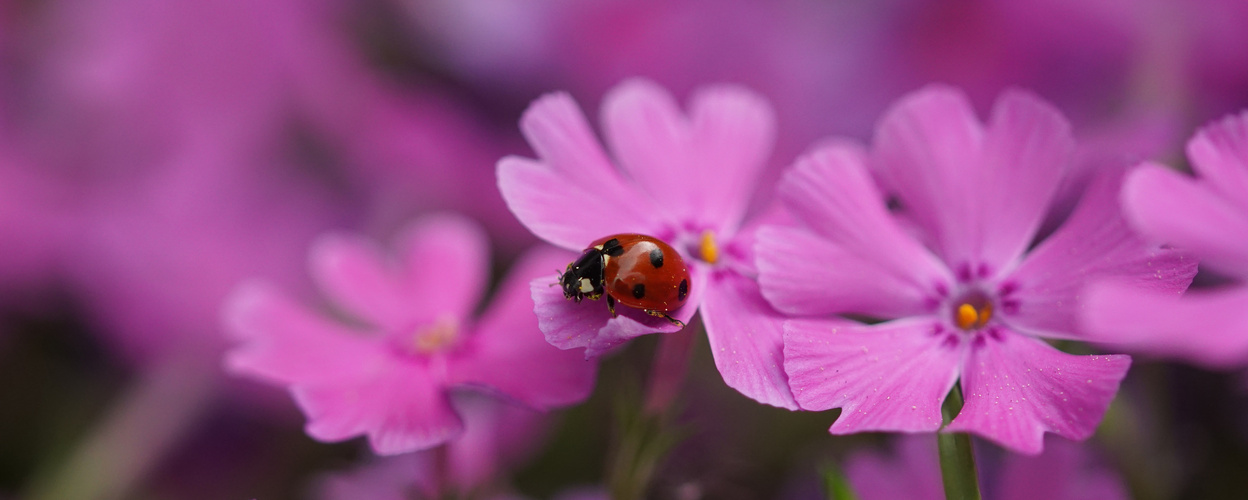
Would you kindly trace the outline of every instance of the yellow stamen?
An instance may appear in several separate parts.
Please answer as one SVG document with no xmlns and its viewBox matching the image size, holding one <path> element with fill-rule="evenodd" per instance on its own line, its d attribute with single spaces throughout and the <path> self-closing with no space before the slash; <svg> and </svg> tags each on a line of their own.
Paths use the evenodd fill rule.
<svg viewBox="0 0 1248 500">
<path fill-rule="evenodd" d="M 458 324 L 454 317 L 444 316 L 439 318 L 432 325 L 420 330 L 414 335 L 412 347 L 418 354 L 431 354 L 441 350 L 455 341 L 458 334 Z"/>
<path fill-rule="evenodd" d="M 985 304 L 979 309 L 968 303 L 963 303 L 957 308 L 955 321 L 960 329 L 967 330 L 975 330 L 984 327 L 992 317 L 992 308 L 990 304 Z"/>
<path fill-rule="evenodd" d="M 718 249 L 713 236 L 713 232 L 708 229 L 703 232 L 701 236 L 700 253 L 701 259 L 705 262 L 713 264 L 717 262 L 718 258 Z"/>
<path fill-rule="evenodd" d="M 959 305 L 956 316 L 956 322 L 959 328 L 965 330 L 969 329 L 974 324 L 978 322 L 979 316 L 978 312 L 971 304 L 964 304 Z"/>
</svg>

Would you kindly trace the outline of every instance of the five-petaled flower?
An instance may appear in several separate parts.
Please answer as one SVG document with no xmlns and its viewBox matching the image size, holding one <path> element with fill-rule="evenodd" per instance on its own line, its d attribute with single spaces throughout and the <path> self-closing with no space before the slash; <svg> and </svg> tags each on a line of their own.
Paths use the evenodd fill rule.
<svg viewBox="0 0 1248 500">
<path fill-rule="evenodd" d="M 557 92 L 534 101 L 521 120 L 521 128 L 540 160 L 507 156 L 498 165 L 498 185 L 510 209 L 534 234 L 555 245 L 578 252 L 600 237 L 622 233 L 639 233 L 665 240 L 684 256 L 690 272 L 690 291 L 684 306 L 670 314 L 686 324 L 699 309 L 717 365 L 726 383 L 757 401 L 796 410 L 781 364 L 781 317 L 758 293 L 751 249 L 754 231 L 762 217 L 746 217 L 774 140 L 774 114 L 764 99 L 739 87 L 723 85 L 701 89 L 693 95 L 686 115 L 667 92 L 648 81 L 631 79 L 607 94 L 602 111 L 604 135 L 613 155 L 609 158 L 570 95 Z M 634 309 L 617 307 L 618 316 L 613 318 L 605 304 L 566 301 L 552 274 L 534 281 L 531 287 L 541 328 L 550 343 L 564 349 L 585 348 L 587 358 L 597 356 L 641 334 L 677 331 L 677 326 Z"/>
<path fill-rule="evenodd" d="M 597 367 L 578 356 L 550 347 L 539 333 L 528 290 L 530 281 L 572 256 L 550 248 L 537 249 L 522 257 L 480 318 L 470 316 L 488 282 L 488 246 L 480 227 L 457 216 L 443 215 L 424 218 L 400 233 L 394 260 L 364 238 L 342 235 L 324 236 L 313 245 L 310 260 L 314 280 L 349 320 L 318 313 L 263 284 L 248 284 L 236 292 L 226 307 L 227 328 L 241 343 L 226 356 L 228 370 L 287 387 L 308 418 L 307 433 L 318 440 L 338 441 L 366 434 L 376 454 L 390 455 L 428 448 L 460 436 L 463 423 L 450 403 L 450 390 L 460 388 L 476 388 L 541 410 L 583 401 L 592 389 Z"/>
<path fill-rule="evenodd" d="M 1132 233 L 1117 208 L 1119 169 L 1109 169 L 1089 183 L 1079 205 L 1059 229 L 1037 242 L 1035 238 L 1076 147 L 1067 123 L 1056 110 L 1028 94 L 1013 90 L 1000 97 L 986 126 L 980 123 L 964 94 L 935 85 L 901 99 L 879 123 L 871 152 L 840 144 L 822 148 L 799 160 L 780 183 L 779 196 L 800 226 L 765 226 L 758 232 L 755 249 L 762 292 L 778 310 L 795 315 L 851 314 L 883 321 L 873 325 L 819 318 L 789 320 L 784 327 L 784 362 L 797 402 L 806 410 L 843 409 L 830 431 L 836 434 L 870 431 L 930 432 L 942 428 L 941 402 L 960 379 L 966 405 L 945 430 L 975 433 L 1022 453 L 1040 453 L 1046 430 L 1071 439 L 1085 439 L 1093 433 L 1131 362 L 1123 355 L 1079 356 L 1063 353 L 1039 338 L 1085 339 L 1078 322 L 1082 288 L 1092 279 L 1111 277 L 1141 287 L 1176 292 L 1186 287 L 1195 271 L 1195 261 L 1175 251 L 1148 244 Z"/>
<path fill-rule="evenodd" d="M 1214 288 L 1193 290 L 1181 297 L 1172 293 L 1157 293 L 1110 281 L 1098 284 L 1088 292 L 1089 307 L 1084 312 L 1085 323 L 1101 340 L 1162 356 L 1183 358 L 1213 367 L 1237 367 L 1248 363 L 1248 288 L 1241 283 L 1248 278 L 1248 111 L 1217 121 L 1199 131 L 1187 144 L 1187 153 L 1197 177 L 1191 178 L 1158 164 L 1145 164 L 1132 171 L 1124 182 L 1121 199 L 1125 216 L 1136 230 L 1153 240 L 1177 246 L 1195 254 L 1209 270 L 1237 280 L 1235 284 Z"/>
</svg>

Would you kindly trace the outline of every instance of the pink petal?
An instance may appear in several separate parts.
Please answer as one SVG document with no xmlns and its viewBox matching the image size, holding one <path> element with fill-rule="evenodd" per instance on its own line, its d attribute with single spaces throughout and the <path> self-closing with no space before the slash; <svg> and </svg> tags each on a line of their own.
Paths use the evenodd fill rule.
<svg viewBox="0 0 1248 500">
<path fill-rule="evenodd" d="M 1238 286 L 1214 291 L 1192 291 L 1180 297 L 1172 293 L 1162 294 L 1119 283 L 1100 283 L 1089 288 L 1082 317 L 1089 334 L 1089 340 L 1165 357 L 1190 360 L 1215 368 L 1229 368 L 1242 365 L 1248 355 L 1248 288 Z"/>
<path fill-rule="evenodd" d="M 1248 220 L 1248 211 L 1214 194 L 1209 187 L 1160 165 L 1147 164 L 1136 169 L 1128 175 L 1122 190 L 1122 206 L 1132 226 L 1150 239 L 1174 245 L 1196 254 L 1206 263 L 1225 271 L 1248 276 Z"/>
<path fill-rule="evenodd" d="M 633 308 L 617 305 L 617 317 L 611 317 L 604 299 L 596 301 L 586 300 L 578 304 L 564 297 L 560 288 L 551 284 L 557 280 L 552 272 L 551 278 L 536 278 L 530 285 L 539 326 L 549 343 L 561 349 L 586 348 L 585 355 L 587 359 L 600 356 L 638 336 L 653 333 L 668 333 L 678 331 L 679 327 L 662 318 L 655 317 Z M 685 305 L 669 314 L 687 325 L 698 308 L 707 281 L 706 272 L 694 264 L 690 269 L 690 290 Z"/>
<path fill-rule="evenodd" d="M 845 466 L 845 474 L 859 500 L 892 500 L 896 499 L 929 500 L 943 499 L 945 495 L 942 482 L 937 444 L 934 434 L 900 436 L 893 440 L 893 453 L 887 455 L 876 451 L 858 451 L 848 457 Z"/>
<path fill-rule="evenodd" d="M 404 316 L 417 324 L 432 322 L 440 317 L 467 318 L 475 308 L 489 279 L 489 244 L 487 236 L 478 224 L 469 219 L 454 215 L 435 215 L 422 218 L 402 230 L 397 239 L 398 254 L 403 258 L 403 301 L 407 311 Z"/>
<path fill-rule="evenodd" d="M 426 216 L 401 231 L 397 239 L 399 259 L 392 258 L 374 244 L 363 238 L 346 235 L 321 236 L 314 245 L 310 257 L 313 276 L 326 294 L 334 301 L 373 325 L 391 331 L 431 322 L 440 317 L 466 318 L 475 306 L 487 278 L 488 266 L 488 242 L 483 231 L 472 220 L 452 215 Z"/>
<path fill-rule="evenodd" d="M 733 272 L 717 272 L 711 278 L 701 306 L 701 316 L 716 365 L 726 384 L 758 402 L 792 410 L 798 409 L 789 387 L 783 364 L 783 323 L 786 317 L 774 310 L 762 297 L 754 281 Z"/>
<path fill-rule="evenodd" d="M 884 177 L 895 187 L 908 214 L 930 233 L 939 254 L 953 266 L 986 264 L 993 274 L 1008 268 L 1025 249 L 1043 219 L 1061 179 L 1073 157 L 1075 146 L 1067 122 L 1050 106 L 1030 94 L 1008 90 L 998 99 L 986 131 L 982 128 L 964 94 L 950 88 L 933 86 L 907 97 L 882 119 L 876 138 L 876 157 Z"/>
<path fill-rule="evenodd" d="M 698 150 L 704 156 L 695 166 L 700 168 L 690 180 L 700 188 L 691 191 L 689 195 L 701 198 L 701 211 L 705 214 L 714 214 L 716 219 L 722 221 L 717 234 L 726 235 L 736 231 L 755 192 L 759 190 L 759 177 L 768 166 L 776 136 L 776 117 L 771 105 L 764 97 L 742 87 L 731 85 L 717 85 L 698 89 L 692 97 L 690 107 Z"/>
<path fill-rule="evenodd" d="M 885 209 L 883 199 L 855 151 L 850 148 L 833 146 L 821 149 L 803 158 L 786 174 L 779 187 L 780 196 L 795 217 L 805 223 L 810 230 L 772 226 L 760 228 L 755 245 L 760 283 L 764 294 L 779 310 L 792 314 L 820 314 L 850 312 L 893 318 L 927 311 L 931 308 L 929 292 L 952 281 L 946 268 L 929 251 L 903 232 Z"/>
<path fill-rule="evenodd" d="M 239 374 L 244 374 L 279 384 L 330 382 L 353 376 L 361 370 L 361 365 L 375 362 L 381 352 L 378 340 L 367 336 L 364 332 L 354 331 L 309 310 L 266 285 L 251 283 L 241 287 L 232 294 L 224 308 L 224 321 L 227 332 L 240 341 L 239 345 L 228 352 L 225 361 L 227 370 Z"/>
<path fill-rule="evenodd" d="M 942 425 L 941 404 L 957 379 L 962 350 L 946 342 L 948 335 L 936 334 L 939 323 L 931 319 L 906 319 L 870 326 L 826 320 L 795 320 L 785 322 L 784 363 L 796 401 L 805 410 L 823 410 L 840 407 L 843 411 L 830 430 L 834 435 L 866 431 L 932 432 Z"/>
<path fill-rule="evenodd" d="M 621 84 L 608 93 L 603 106 L 604 130 L 614 153 L 621 165 L 641 187 L 655 199 L 664 201 L 663 206 L 678 220 L 697 220 L 711 215 L 722 224 L 715 228 L 717 234 L 730 234 L 736 230 L 756 186 L 755 181 L 765 166 L 774 140 L 774 117 L 770 107 L 761 97 L 739 87 L 727 86 L 704 88 L 695 95 L 687 118 L 668 92 L 650 81 L 635 79 Z"/>
<path fill-rule="evenodd" d="M 339 441 L 366 434 L 378 454 L 396 454 L 434 446 L 454 437 L 460 432 L 461 424 L 447 401 L 442 384 L 424 364 L 398 358 L 382 343 L 353 332 L 317 316 L 273 291 L 258 285 L 251 285 L 237 292 L 226 309 L 227 328 L 244 342 L 226 355 L 228 370 L 288 386 L 297 403 L 308 418 L 307 433 L 321 441 Z"/>
<path fill-rule="evenodd" d="M 1121 480 L 1104 464 L 1097 461 L 1089 444 L 1081 444 L 1050 436 L 1046 440 L 1043 454 L 1038 456 L 1010 455 L 1000 474 L 1000 497 L 1009 500 L 1126 500 L 1130 498 Z"/>
<path fill-rule="evenodd" d="M 411 305 L 404 300 L 397 274 L 397 264 L 386 255 L 384 251 L 370 240 L 358 236 L 343 234 L 327 234 L 317 238 L 310 251 L 310 264 L 312 276 L 322 290 L 334 304 L 343 308 L 348 312 L 378 328 L 392 330 L 406 326 L 405 312 Z"/>
<path fill-rule="evenodd" d="M 1241 213 L 1248 210 L 1248 113 L 1242 113 L 1225 118 L 1201 129 L 1187 145 L 1187 153 L 1192 162 L 1193 168 L 1199 175 L 1205 185 L 1221 194 L 1223 198 L 1237 205 Z"/>
<path fill-rule="evenodd" d="M 659 224 L 643 209 L 653 206 L 645 195 L 635 192 L 627 196 L 607 196 L 618 189 L 607 187 L 602 189 L 592 184 L 581 184 L 540 162 L 517 157 L 505 157 L 498 163 L 498 187 L 510 210 L 534 234 L 550 243 L 571 250 L 580 251 L 600 237 L 612 234 L 629 233 L 651 234 Z M 622 181 L 616 180 L 612 186 L 619 186 Z"/>
<path fill-rule="evenodd" d="M 502 476 L 510 468 L 524 464 L 525 460 L 540 448 L 546 437 L 545 414 L 525 407 L 514 405 L 484 395 L 466 392 L 454 394 L 453 403 L 464 419 L 466 428 L 462 436 L 447 445 L 447 474 L 451 482 L 462 492 L 468 492 Z"/>
<path fill-rule="evenodd" d="M 1076 147 L 1069 124 L 1055 108 L 1029 93 L 1014 90 L 1003 93 L 995 103 L 985 139 L 981 171 L 965 173 L 982 202 L 976 219 L 960 222 L 965 225 L 980 225 L 980 258 L 993 269 L 1004 270 L 1020 256 L 1028 246 L 1045 216 L 1062 178 L 1072 164 Z"/>
<path fill-rule="evenodd" d="M 965 403 L 963 410 L 945 430 L 976 433 L 1016 452 L 1035 455 L 1042 451 L 1044 432 L 1052 432 L 1069 439 L 1083 440 L 1091 436 L 1104 414 L 1130 364 L 1130 357 L 1121 355 L 1077 356 L 1063 353 L 1039 340 L 1004 330 L 998 337 L 975 342 L 961 373 Z"/>
<path fill-rule="evenodd" d="M 1083 289 L 1095 280 L 1109 278 L 1126 281 L 1139 288 L 1177 293 L 1187 287 L 1196 271 L 1196 260 L 1184 253 L 1145 242 L 1128 227 L 1118 207 L 1117 199 L 1119 175 L 1111 172 L 1100 176 L 1087 189 L 1083 199 L 1066 223 L 1036 248 L 1005 282 L 1017 290 L 999 310 L 1010 325 L 1037 335 L 1061 338 L 1079 338 L 1082 334 L 1077 316 L 1087 307 L 1082 300 Z M 1011 300 L 1017 307 L 1009 306 Z"/>
<path fill-rule="evenodd" d="M 632 78 L 611 89 L 604 98 L 601 113 L 604 136 L 620 166 L 635 182 L 655 200 L 666 200 L 662 209 L 674 212 L 678 220 L 696 213 L 692 199 L 688 196 L 689 182 L 697 180 L 694 169 L 699 161 L 690 122 L 668 91 L 648 80 Z"/>
<path fill-rule="evenodd" d="M 308 418 L 305 430 L 313 438 L 328 442 L 340 441 L 366 434 L 375 453 L 382 455 L 393 455 L 425 449 L 444 443 L 459 436 L 463 430 L 462 423 L 451 406 L 444 387 L 432 378 L 428 369 L 421 365 L 391 362 L 374 364 L 352 378 L 314 384 L 295 384 L 291 389 L 296 402 Z"/>
<path fill-rule="evenodd" d="M 624 232 L 650 233 L 654 225 L 650 216 L 652 200 L 632 184 L 610 163 L 577 105 L 566 93 L 544 95 L 533 103 L 521 118 L 521 129 L 541 160 L 537 162 L 514 157 L 503 158 L 498 165 L 499 188 L 513 213 L 536 235 L 556 245 L 579 251 L 600 236 Z"/>
<path fill-rule="evenodd" d="M 539 248 L 523 256 L 499 288 L 491 304 L 476 327 L 476 331 L 450 366 L 450 383 L 483 385 L 535 408 L 544 409 L 577 403 L 587 398 L 594 387 L 597 364 L 586 360 L 580 353 L 558 349 L 547 342 L 539 327 L 530 290 L 530 282 L 549 280 L 553 270 L 575 258 L 573 254 L 551 248 Z"/>
<path fill-rule="evenodd" d="M 928 86 L 922 90 L 908 95 L 890 109 L 879 122 L 874 141 L 874 160 L 883 177 L 897 192 L 906 211 L 927 232 L 944 261 L 954 263 L 966 262 L 977 257 L 982 236 L 976 223 L 985 217 L 979 213 L 983 193 L 978 192 L 983 181 L 975 178 L 984 166 L 979 155 L 985 135 L 966 96 L 956 89 L 942 86 Z"/>
<path fill-rule="evenodd" d="M 411 494 L 416 492 L 427 497 L 435 497 L 439 494 L 432 455 L 424 453 L 413 453 L 393 457 L 375 458 L 367 465 L 346 473 L 337 473 L 318 481 L 316 486 L 317 494 L 314 498 L 321 500 L 408 500 Z"/>
</svg>

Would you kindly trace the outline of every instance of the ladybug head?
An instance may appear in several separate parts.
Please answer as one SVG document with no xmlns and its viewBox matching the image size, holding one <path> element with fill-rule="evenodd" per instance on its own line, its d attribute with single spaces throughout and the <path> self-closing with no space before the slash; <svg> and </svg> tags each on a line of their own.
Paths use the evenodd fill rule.
<svg viewBox="0 0 1248 500">
<path fill-rule="evenodd" d="M 566 298 L 574 300 L 578 302 L 587 297 L 592 300 L 600 298 L 604 291 L 603 287 L 605 264 L 604 254 L 596 248 L 591 248 L 584 251 L 581 257 L 569 264 L 564 272 L 559 275 L 559 283 Z"/>
</svg>

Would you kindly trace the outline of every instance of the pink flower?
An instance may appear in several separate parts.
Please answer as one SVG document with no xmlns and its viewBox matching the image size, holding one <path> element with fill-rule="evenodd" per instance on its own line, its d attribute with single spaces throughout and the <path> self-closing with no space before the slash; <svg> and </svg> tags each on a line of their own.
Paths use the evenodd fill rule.
<svg viewBox="0 0 1248 500">
<path fill-rule="evenodd" d="M 1024 92 L 1012 91 L 1000 97 L 986 126 L 978 121 L 964 94 L 946 87 L 931 87 L 905 97 L 880 122 L 870 156 L 850 146 L 829 146 L 801 159 L 780 184 L 780 197 L 804 227 L 766 226 L 759 230 L 756 247 L 761 291 L 778 310 L 795 315 L 853 314 L 886 320 L 873 326 L 826 319 L 792 319 L 785 324 L 784 363 L 798 404 L 807 410 L 843 409 L 830 431 L 836 435 L 871 430 L 911 432 L 935 431 L 941 427 L 941 402 L 960 378 L 966 405 L 947 430 L 976 433 L 1022 453 L 1039 453 L 1046 430 L 1073 439 L 1086 439 L 1095 429 L 1130 363 L 1126 356 L 1074 356 L 1058 351 L 1038 338 L 1081 339 L 1085 332 L 1076 324 L 1082 286 L 1095 277 L 1130 279 L 1133 286 L 1178 291 L 1185 287 L 1196 270 L 1194 261 L 1136 238 L 1116 210 L 1117 176 L 1101 175 L 1088 186 L 1078 207 L 1056 232 L 1036 244 L 1034 238 L 1076 148 L 1067 123 L 1055 109 Z M 886 208 L 884 192 L 867 169 L 871 161 L 902 209 L 899 219 Z"/>
<path fill-rule="evenodd" d="M 60 278 L 69 241 L 79 222 L 78 206 L 71 186 L 56 179 L 23 160 L 9 141 L 8 132 L 0 123 L 0 255 L 6 256 L 0 263 L 0 302 L 11 306 L 13 302 L 34 306 L 32 298 L 41 294 L 31 292 L 50 289 L 55 279 Z"/>
<path fill-rule="evenodd" d="M 1150 239 L 1175 245 L 1199 256 L 1202 264 L 1212 271 L 1242 280 L 1248 277 L 1248 111 L 1214 123 L 1200 130 L 1187 145 L 1187 153 L 1197 177 L 1191 178 L 1158 164 L 1146 163 L 1129 173 L 1124 183 L 1121 196 L 1122 207 L 1133 227 Z M 1084 311 L 1085 324 L 1101 340 L 1149 353 L 1190 360 L 1212 367 L 1242 366 L 1248 358 L 1248 288 L 1239 283 L 1214 289 L 1193 290 L 1181 298 L 1175 293 L 1160 293 L 1134 289 L 1121 283 L 1103 282 L 1088 293 L 1088 306 Z"/>
<path fill-rule="evenodd" d="M 313 279 L 351 321 L 341 321 L 313 311 L 265 285 L 253 284 L 236 291 L 226 310 L 227 328 L 241 343 L 225 359 L 231 371 L 287 387 L 308 418 L 307 433 L 320 441 L 339 441 L 366 434 L 377 454 L 389 455 L 432 447 L 461 436 L 463 424 L 448 399 L 450 389 L 471 388 L 486 390 L 541 410 L 582 401 L 592 388 L 596 367 L 574 355 L 549 347 L 538 333 L 527 291 L 529 281 L 573 257 L 553 250 L 537 250 L 523 257 L 481 317 L 475 320 L 470 315 L 487 283 L 488 256 L 485 237 L 476 225 L 452 215 L 426 218 L 401 233 L 393 261 L 367 240 L 343 235 L 323 236 L 313 247 L 310 258 Z"/>
<path fill-rule="evenodd" d="M 999 468 L 990 467 L 988 461 L 980 460 L 985 466 L 981 468 L 983 498 L 990 500 L 1113 500 L 1130 498 L 1120 478 L 1099 461 L 1088 447 L 1050 436 L 1043 454 L 1036 456 L 1023 456 L 1005 453 Z M 935 441 L 929 436 L 898 439 L 893 456 L 872 452 L 860 452 L 850 456 L 845 467 L 845 474 L 859 500 L 909 499 L 914 500 L 938 500 L 945 499 Z M 977 451 L 980 457 L 991 456 L 995 449 L 980 446 Z"/>
<path fill-rule="evenodd" d="M 771 108 L 757 95 L 734 86 L 707 87 L 695 93 L 685 114 L 666 91 L 645 80 L 630 80 L 613 89 L 605 99 L 602 112 L 605 138 L 614 156 L 608 158 L 574 101 L 566 94 L 552 94 L 538 99 L 524 114 L 520 126 L 541 160 L 507 157 L 498 164 L 498 185 L 512 212 L 539 238 L 578 253 L 596 239 L 616 233 L 641 233 L 665 240 L 681 253 L 690 271 L 690 291 L 685 305 L 670 315 L 687 323 L 699 307 L 717 365 L 727 384 L 760 402 L 795 409 L 781 366 L 781 316 L 767 305 L 756 288 L 750 248 L 754 225 L 742 225 L 761 170 L 765 167 L 775 131 Z M 634 337 L 650 333 L 675 331 L 679 327 L 629 307 L 617 307 L 618 317 L 612 318 L 603 301 L 575 303 L 565 299 L 552 271 L 531 284 L 540 326 L 550 343 L 564 349 L 585 348 L 587 358 L 600 355 Z"/>
<path fill-rule="evenodd" d="M 471 492 L 479 493 L 492 491 L 503 482 L 507 469 L 520 465 L 536 448 L 544 434 L 541 414 L 528 409 L 504 403 L 488 396 L 460 394 L 454 398 L 455 405 L 461 412 L 466 426 L 461 438 L 447 443 L 444 448 L 375 459 L 368 465 L 350 473 L 335 474 L 323 480 L 318 489 L 322 500 L 389 499 L 400 500 L 410 498 L 412 492 L 420 492 L 422 498 L 441 498 L 449 494 L 460 498 Z M 491 495 L 495 499 L 511 497 Z"/>
<path fill-rule="evenodd" d="M 228 346 L 219 329 L 221 304 L 241 281 L 256 277 L 300 291 L 309 288 L 301 263 L 307 242 L 342 218 L 340 209 L 323 192 L 289 181 L 293 178 L 264 172 L 277 162 L 262 163 L 207 147 L 179 151 L 177 157 L 133 181 L 101 186 L 84 199 L 81 229 L 67 250 L 74 286 L 89 316 L 110 346 L 128 360 L 146 365 L 180 352 L 198 353 L 214 364 Z M 217 168 L 224 164 L 255 167 L 253 172 Z"/>
</svg>

